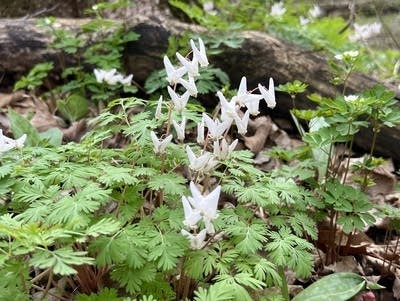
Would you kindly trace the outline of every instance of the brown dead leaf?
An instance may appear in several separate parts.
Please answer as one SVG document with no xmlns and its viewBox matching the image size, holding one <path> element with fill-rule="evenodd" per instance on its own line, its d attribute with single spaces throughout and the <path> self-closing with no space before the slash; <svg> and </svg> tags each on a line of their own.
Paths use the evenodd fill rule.
<svg viewBox="0 0 400 301">
<path fill-rule="evenodd" d="M 15 103 L 22 101 L 27 98 L 27 95 L 24 93 L 20 91 L 17 92 L 9 94 L 4 93 L 0 93 L 0 108 L 4 108 Z"/>
<path fill-rule="evenodd" d="M 400 279 L 398 275 L 396 275 L 393 285 L 393 293 L 394 297 L 398 300 L 400 300 Z"/>
<path fill-rule="evenodd" d="M 63 136 L 63 140 L 67 142 L 73 141 L 78 142 L 79 142 L 83 135 L 86 133 L 87 129 L 87 124 L 86 120 L 83 119 L 72 123 L 69 128 L 63 129 L 62 128 Z"/>
<path fill-rule="evenodd" d="M 33 126 L 38 129 L 39 133 L 47 130 L 50 128 L 56 127 L 60 128 L 64 126 L 65 125 L 64 121 L 60 118 L 51 113 L 49 108 L 47 104 L 43 101 L 39 99 L 35 98 L 34 97 L 35 109 L 35 114 L 31 120 L 30 121 Z"/>
<path fill-rule="evenodd" d="M 261 116 L 252 121 L 249 125 L 250 129 L 254 132 L 254 136 L 244 137 L 244 142 L 246 147 L 256 154 L 260 152 L 264 147 L 266 141 L 269 135 L 270 131 L 272 127 L 272 121 L 269 117 L 265 116 Z"/>
<path fill-rule="evenodd" d="M 330 269 L 334 272 L 351 272 L 358 273 L 362 272 L 362 269 L 360 265 L 357 261 L 354 256 L 345 256 L 340 258 L 340 260 L 326 267 Z"/>
</svg>

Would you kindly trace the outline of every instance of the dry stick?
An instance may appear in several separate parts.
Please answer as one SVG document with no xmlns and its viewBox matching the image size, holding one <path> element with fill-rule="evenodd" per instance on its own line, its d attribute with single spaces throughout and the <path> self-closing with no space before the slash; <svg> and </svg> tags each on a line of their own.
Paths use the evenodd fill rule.
<svg viewBox="0 0 400 301">
<path fill-rule="evenodd" d="M 400 50 L 400 44 L 397 40 L 393 33 L 388 26 L 384 20 L 382 16 L 382 12 L 379 12 L 377 6 L 377 1 L 374 1 L 374 9 L 378 18 L 384 29 L 386 33 L 387 34 L 388 34 L 394 43 L 396 47 Z"/>
<path fill-rule="evenodd" d="M 44 291 L 43 292 L 41 299 L 42 300 L 46 297 L 49 292 L 50 287 L 53 279 L 53 271 L 51 268 L 50 271 L 46 287 Z"/>
<path fill-rule="evenodd" d="M 397 249 L 399 245 L 400 238 L 398 235 L 396 242 L 395 248 L 393 252 L 393 254 L 396 254 Z M 393 258 L 391 258 L 389 262 L 388 269 L 389 273 L 390 272 L 390 268 L 391 268 L 393 262 Z"/>
<path fill-rule="evenodd" d="M 65 298 L 61 296 L 59 296 L 49 291 L 46 293 L 51 296 L 60 299 L 58 300 L 67 301 L 71 300 L 69 298 Z M 42 291 L 46 290 L 41 287 L 37 285 L 33 284 L 32 283 L 32 287 L 38 290 Z"/>
<path fill-rule="evenodd" d="M 386 229 L 385 233 L 384 242 L 386 242 L 385 251 L 385 255 L 387 255 L 389 247 L 389 243 L 390 243 L 389 239 L 390 235 L 392 232 L 389 225 L 389 229 Z M 387 257 L 383 257 L 383 269 L 385 264 L 386 258 Z"/>
</svg>

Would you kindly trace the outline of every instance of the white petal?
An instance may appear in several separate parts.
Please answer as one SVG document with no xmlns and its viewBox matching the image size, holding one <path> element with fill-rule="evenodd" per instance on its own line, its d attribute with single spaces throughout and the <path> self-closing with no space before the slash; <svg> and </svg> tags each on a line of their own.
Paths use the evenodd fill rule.
<svg viewBox="0 0 400 301">
<path fill-rule="evenodd" d="M 184 86 L 187 91 L 189 91 L 190 95 L 194 97 L 198 97 L 197 96 L 198 91 L 194 81 L 194 78 L 191 76 L 189 76 L 188 80 L 181 78 L 177 81 Z"/>
<path fill-rule="evenodd" d="M 190 61 L 177 52 L 176 55 L 178 59 L 181 63 L 186 69 L 189 75 L 190 76 L 194 77 L 199 76 L 198 67 L 198 62 L 197 57 L 193 57 L 193 59 L 194 60 Z"/>
<path fill-rule="evenodd" d="M 163 96 L 161 95 L 158 101 L 155 114 L 155 117 L 157 120 L 161 118 L 162 112 L 162 108 Z"/>
<path fill-rule="evenodd" d="M 200 123 L 197 124 L 197 143 L 201 145 L 204 144 L 204 123 L 203 118 Z"/>
</svg>

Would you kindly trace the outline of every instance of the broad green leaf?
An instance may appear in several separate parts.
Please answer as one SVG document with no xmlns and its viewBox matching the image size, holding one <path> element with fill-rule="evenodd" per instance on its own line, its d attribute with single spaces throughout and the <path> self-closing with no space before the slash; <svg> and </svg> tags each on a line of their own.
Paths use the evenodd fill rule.
<svg viewBox="0 0 400 301">
<path fill-rule="evenodd" d="M 39 135 L 41 138 L 41 140 L 45 140 L 48 141 L 49 144 L 53 146 L 60 146 L 62 142 L 63 134 L 61 130 L 57 128 L 49 128 L 47 131 L 43 132 L 42 131 Z"/>
<path fill-rule="evenodd" d="M 344 272 L 342 273 L 335 273 L 324 277 L 314 283 L 301 292 L 292 299 L 292 301 L 346 301 L 354 296 L 364 289 L 365 289 L 366 283 L 365 279 L 359 275 L 354 273 Z"/>
<path fill-rule="evenodd" d="M 10 122 L 10 126 L 13 133 L 15 139 L 19 138 L 20 137 L 24 134 L 28 135 L 27 136 L 25 143 L 26 146 L 36 146 L 38 145 L 40 140 L 41 140 L 38 132 L 31 124 L 28 120 L 19 114 L 15 111 L 9 108 L 8 115 Z"/>
<path fill-rule="evenodd" d="M 76 94 L 72 94 L 65 100 L 58 100 L 57 103 L 57 107 L 60 112 L 70 121 L 73 122 L 83 117 L 88 113 L 89 107 L 89 103 L 86 98 L 80 95 Z"/>
</svg>

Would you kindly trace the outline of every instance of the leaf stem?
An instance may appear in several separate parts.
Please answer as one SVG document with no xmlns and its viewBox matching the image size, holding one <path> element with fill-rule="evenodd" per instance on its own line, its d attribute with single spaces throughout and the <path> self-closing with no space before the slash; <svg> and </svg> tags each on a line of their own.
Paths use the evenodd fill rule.
<svg viewBox="0 0 400 301">
<path fill-rule="evenodd" d="M 278 265 L 278 273 L 280 276 L 282 281 L 281 288 L 281 293 L 285 301 L 290 301 L 289 291 L 288 289 L 288 285 L 285 274 L 284 268 L 281 264 L 279 267 Z"/>
</svg>

